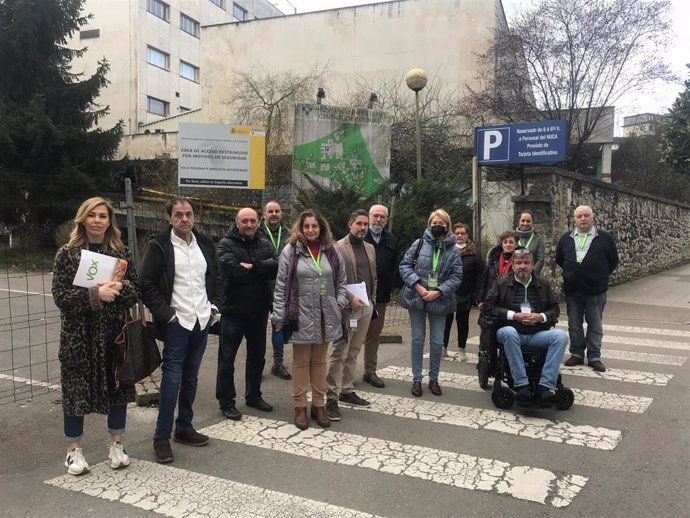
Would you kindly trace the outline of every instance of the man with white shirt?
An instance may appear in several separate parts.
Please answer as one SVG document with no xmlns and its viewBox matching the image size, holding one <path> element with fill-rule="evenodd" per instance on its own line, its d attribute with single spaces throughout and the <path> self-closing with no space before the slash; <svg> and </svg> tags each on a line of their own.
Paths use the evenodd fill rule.
<svg viewBox="0 0 690 518">
<path fill-rule="evenodd" d="M 194 229 L 194 211 L 189 199 L 178 197 L 168 201 L 165 206 L 170 226 L 151 240 L 143 257 L 140 275 L 142 300 L 152 313 L 157 337 L 164 341 L 162 372 L 159 400 L 159 411 L 153 443 L 157 461 L 163 463 L 172 462 L 174 458 L 170 444 L 175 410 L 179 399 L 179 409 L 175 425 L 174 442 L 204 447 L 208 442 L 208 437 L 197 432 L 192 425 L 194 400 L 196 395 L 199 369 L 206 346 L 211 317 L 219 311 L 213 303 L 216 299 L 217 266 L 215 248 L 211 240 Z"/>
</svg>

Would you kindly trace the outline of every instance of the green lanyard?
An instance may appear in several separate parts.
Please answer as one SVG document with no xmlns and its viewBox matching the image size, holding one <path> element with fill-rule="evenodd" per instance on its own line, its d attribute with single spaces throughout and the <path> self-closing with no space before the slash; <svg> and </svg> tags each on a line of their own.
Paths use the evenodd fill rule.
<svg viewBox="0 0 690 518">
<path fill-rule="evenodd" d="M 526 244 L 523 244 L 523 240 L 521 238 L 519 244 L 525 248 L 529 248 L 529 247 L 534 236 L 534 233 L 532 233 L 529 239 Z"/>
<path fill-rule="evenodd" d="M 310 249 L 307 245 L 307 248 L 312 259 L 314 263 L 316 269 L 319 276 L 320 278 L 322 275 L 322 270 L 320 264 L 321 251 L 319 251 L 318 258 L 314 258 L 313 254 Z"/>
<path fill-rule="evenodd" d="M 271 231 L 266 222 L 265 220 L 264 222 L 265 228 L 270 239 L 276 251 L 278 251 L 280 245 L 282 234 L 282 226 L 279 225 L 278 236 L 277 240 L 275 240 Z"/>
<path fill-rule="evenodd" d="M 580 236 L 578 233 L 579 244 L 580 250 L 584 250 L 584 246 L 585 246 L 587 239 L 587 234 L 583 235 L 585 236 Z"/>
<path fill-rule="evenodd" d="M 529 285 L 530 285 L 532 279 L 530 277 L 530 280 L 525 284 L 519 281 L 518 282 L 523 285 L 524 289 L 524 302 L 528 302 L 527 290 Z"/>
<path fill-rule="evenodd" d="M 439 258 L 441 251 L 440 247 L 434 251 L 432 261 L 432 275 L 435 275 L 437 271 Z"/>
</svg>

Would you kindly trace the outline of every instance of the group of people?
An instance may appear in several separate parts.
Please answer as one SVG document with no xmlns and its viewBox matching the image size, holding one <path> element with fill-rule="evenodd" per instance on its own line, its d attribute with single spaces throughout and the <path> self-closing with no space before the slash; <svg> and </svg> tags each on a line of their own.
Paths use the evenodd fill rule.
<svg viewBox="0 0 690 518">
<path fill-rule="evenodd" d="M 558 318 L 558 306 L 548 283 L 535 275 L 543 263 L 543 242 L 533 234 L 531 213 L 522 214 L 518 230 L 501 235 L 501 247 L 490 253 L 486 269 L 464 223 L 452 224 L 449 214 L 441 209 L 433 211 L 421 238 L 413 242 L 400 261 L 396 237 L 386 230 L 389 209 L 379 204 L 350 214 L 347 236 L 336 241 L 324 216 L 315 210 L 304 210 L 289 229 L 283 224 L 280 203 L 270 200 L 263 209 L 262 220 L 253 208 L 242 208 L 218 246 L 194 227 L 194 207 L 188 199 L 177 196 L 166 203 L 168 226 L 147 244 L 138 275 L 129 250 L 123 245 L 111 203 L 97 196 L 82 203 L 69 242 L 56 253 L 52 295 L 61 312 L 60 359 L 67 473 L 78 475 L 90 470 L 81 448 L 84 414 L 105 413 L 111 438 L 109 457 L 113 470 L 131 463 L 121 441 L 126 425 L 126 404 L 134 400 L 134 387 L 116 385 L 112 371 L 115 336 L 121 331 L 124 313 L 141 299 L 152 314 L 156 338 L 163 341 L 159 410 L 152 444 L 156 459 L 163 464 L 175 460 L 170 441 L 193 446 L 206 446 L 209 437 L 196 431 L 192 423 L 199 371 L 211 326 L 220 319 L 216 396 L 223 417 L 240 421 L 234 378 L 236 356 L 243 338 L 246 344 L 245 405 L 268 413 L 274 409 L 261 394 L 269 316 L 273 351 L 272 375 L 291 381 L 295 427 L 304 430 L 312 420 L 323 428 L 343 418 L 339 404 L 370 406 L 353 388 L 359 351 L 364 348 L 363 381 L 379 389 L 386 385 L 377 374 L 377 354 L 391 292 L 398 276 L 403 282 L 397 302 L 409 311 L 411 326 L 412 395 L 422 397 L 423 356 L 427 319 L 430 330 L 429 392 L 440 397 L 439 371 L 455 313 L 460 351 L 465 351 L 471 307 L 476 306 L 492 312 L 506 323 L 497 330 L 512 366 L 513 344 L 551 342 L 541 336 Z M 609 273 L 616 267 L 617 256 L 611 235 L 593 227 L 592 209 L 577 207 L 575 214 L 577 228 L 560 239 L 555 260 L 563 267 L 570 331 L 572 356 L 565 364 L 583 364 L 586 349 L 589 365 L 600 371 L 601 319 Z M 126 260 L 129 264 L 122 279 L 87 288 L 73 285 L 83 249 Z M 293 345 L 292 373 L 284 364 L 284 344 Z M 567 337 L 559 352 L 548 358 L 560 364 Z M 543 386 L 553 390 L 552 375 L 546 372 Z M 589 323 L 586 337 L 582 330 L 583 314 Z M 312 403 L 307 410 L 309 389 Z"/>
</svg>

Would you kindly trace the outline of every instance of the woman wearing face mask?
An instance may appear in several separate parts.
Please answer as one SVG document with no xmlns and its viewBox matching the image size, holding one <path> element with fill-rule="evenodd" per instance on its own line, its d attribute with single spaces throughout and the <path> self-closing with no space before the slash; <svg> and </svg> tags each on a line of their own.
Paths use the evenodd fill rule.
<svg viewBox="0 0 690 518">
<path fill-rule="evenodd" d="M 479 303 L 478 307 L 481 311 L 483 307 L 483 302 L 496 279 L 502 276 L 507 275 L 512 271 L 512 265 L 513 253 L 517 245 L 515 234 L 512 230 L 508 230 L 499 235 L 499 244 L 490 250 L 487 257 L 487 265 L 484 271 L 481 287 L 479 293 Z"/>
<path fill-rule="evenodd" d="M 399 304 L 409 311 L 411 326 L 411 357 L 413 380 L 411 392 L 416 397 L 422 396 L 422 372 L 424 343 L 426 331 L 426 320 L 429 320 L 430 336 L 429 388 L 433 395 L 440 396 L 442 392 L 438 381 L 443 345 L 443 337 L 446 315 L 451 314 L 456 308 L 456 292 L 462 283 L 462 265 L 459 252 L 455 245 L 455 236 L 450 232 L 451 224 L 450 216 L 441 208 L 431 213 L 428 222 L 428 228 L 424 231 L 423 236 L 411 245 L 400 264 L 399 269 L 404 285 L 398 298 Z"/>
<path fill-rule="evenodd" d="M 469 314 L 472 307 L 477 305 L 484 267 L 483 261 L 474 244 L 469 238 L 469 227 L 463 223 L 456 223 L 453 227 L 455 238 L 455 246 L 460 252 L 462 264 L 462 283 L 456 293 L 457 302 L 455 317 L 457 324 L 459 355 L 460 361 L 466 361 L 465 351 L 469 328 Z M 444 336 L 444 345 L 443 356 L 447 356 L 447 350 L 454 316 L 451 312 L 446 318 Z"/>
<path fill-rule="evenodd" d="M 517 229 L 516 227 L 515 235 L 517 246 L 523 247 L 528 249 L 534 258 L 535 262 L 534 267 L 534 273 L 539 276 L 543 267 L 545 252 L 543 240 L 534 233 L 534 215 L 529 211 L 523 211 L 520 215 Z"/>
</svg>

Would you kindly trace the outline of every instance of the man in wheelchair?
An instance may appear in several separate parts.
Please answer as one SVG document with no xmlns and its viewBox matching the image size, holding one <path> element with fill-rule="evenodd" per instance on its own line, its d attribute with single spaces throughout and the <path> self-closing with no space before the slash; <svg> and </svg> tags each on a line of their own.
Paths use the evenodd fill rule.
<svg viewBox="0 0 690 518">
<path fill-rule="evenodd" d="M 551 287 L 547 280 L 533 274 L 534 258 L 528 249 L 519 248 L 514 251 L 512 273 L 496 280 L 485 301 L 485 312 L 496 319 L 496 337 L 503 347 L 511 371 L 517 402 L 526 403 L 532 401 L 532 394 L 528 380 L 522 353 L 523 348 L 547 350 L 546 356 L 535 395 L 536 403 L 550 404 L 555 402 L 560 365 L 568 342 L 568 335 L 564 330 L 553 328 L 557 321 L 560 311 L 558 303 Z"/>
</svg>

